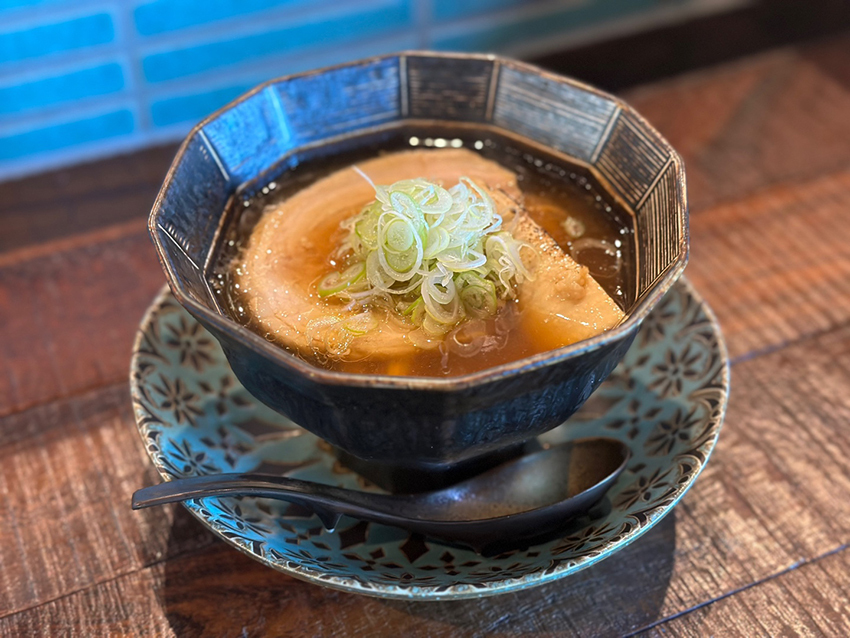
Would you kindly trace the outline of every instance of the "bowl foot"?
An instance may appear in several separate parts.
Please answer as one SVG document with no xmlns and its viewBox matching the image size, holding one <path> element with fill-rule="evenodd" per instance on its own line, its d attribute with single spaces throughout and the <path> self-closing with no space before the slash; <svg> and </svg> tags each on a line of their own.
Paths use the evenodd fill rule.
<svg viewBox="0 0 850 638">
<path fill-rule="evenodd" d="M 412 466 L 408 463 L 395 463 L 361 459 L 339 448 L 332 446 L 334 454 L 343 465 L 390 493 L 413 493 L 437 490 L 472 477 L 519 456 L 542 449 L 536 438 L 455 463 L 435 464 Z"/>
</svg>

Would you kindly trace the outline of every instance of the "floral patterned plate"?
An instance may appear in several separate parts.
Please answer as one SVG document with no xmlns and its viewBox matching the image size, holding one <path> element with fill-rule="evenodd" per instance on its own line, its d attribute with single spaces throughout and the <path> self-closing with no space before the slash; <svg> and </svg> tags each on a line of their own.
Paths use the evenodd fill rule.
<svg viewBox="0 0 850 638">
<path fill-rule="evenodd" d="M 380 597 L 440 600 L 491 595 L 538 585 L 574 573 L 614 553 L 650 529 L 678 502 L 702 470 L 716 442 L 725 411 L 729 379 L 727 355 L 717 321 L 687 281 L 681 280 L 648 317 L 623 362 L 570 421 L 540 438 L 547 443 L 599 434 L 621 438 L 631 446 L 633 460 L 593 516 L 577 520 L 558 540 L 489 557 L 390 527 L 344 518 L 331 534 L 308 512 L 282 502 L 256 498 L 212 498 L 189 501 L 185 506 L 216 534 L 245 553 L 278 570 L 326 586 Z M 130 385 L 138 429 L 152 461 L 164 479 L 232 471 L 277 473 L 357 489 L 376 489 L 339 464 L 324 442 L 256 401 L 235 379 L 217 342 L 164 289 L 144 318 L 134 346 Z"/>
</svg>

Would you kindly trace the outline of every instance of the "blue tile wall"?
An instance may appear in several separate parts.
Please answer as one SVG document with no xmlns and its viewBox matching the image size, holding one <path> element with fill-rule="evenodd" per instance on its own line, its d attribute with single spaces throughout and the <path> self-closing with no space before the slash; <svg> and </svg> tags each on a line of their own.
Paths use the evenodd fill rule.
<svg viewBox="0 0 850 638">
<path fill-rule="evenodd" d="M 75 102 L 88 98 L 119 92 L 125 87 L 124 71 L 120 64 L 112 62 L 41 78 L 23 80 L 14 78 L 5 82 L 0 81 L 0 117 L 69 102 Z"/>
<path fill-rule="evenodd" d="M 62 0 L 3 0 L 0 4 L 0 12 L 11 10 L 23 7 L 29 7 L 48 4 Z"/>
<path fill-rule="evenodd" d="M 126 108 L 77 120 L 49 125 L 49 126 L 0 135 L 0 162 L 12 160 L 31 154 L 58 150 L 71 146 L 94 142 L 132 133 L 134 129 L 134 117 L 131 111 Z"/>
<path fill-rule="evenodd" d="M 194 26 L 276 8 L 293 6 L 307 2 L 310 0 L 183 0 L 178 2 L 173 0 L 157 0 L 140 5 L 134 10 L 135 26 L 141 35 L 146 36 L 178 30 Z"/>
<path fill-rule="evenodd" d="M 672 9 L 703 9 L 714 0 L 0 0 L 0 180 L 50 167 L 183 137 L 194 123 L 266 79 L 367 56 L 410 48 L 489 51 L 517 56 L 565 47 L 573 35 L 640 16 L 646 23 Z M 395 117 L 397 105 L 361 104 L 355 97 L 344 108 L 378 119 Z M 301 118 L 298 94 L 280 93 L 279 108 L 292 123 Z M 393 76 L 387 75 L 388 95 L 395 99 Z"/>
<path fill-rule="evenodd" d="M 146 79 L 150 82 L 161 82 L 215 69 L 219 69 L 275 54 L 294 53 L 319 47 L 338 46 L 354 40 L 371 38 L 408 26 L 410 19 L 409 8 L 405 2 L 398 1 L 374 9 L 318 18 L 289 27 L 191 46 L 149 55 L 143 59 L 142 64 Z"/>
<path fill-rule="evenodd" d="M 53 55 L 82 48 L 105 44 L 111 42 L 115 35 L 112 16 L 106 12 L 69 19 L 63 22 L 38 25 L 11 31 L 0 31 L 0 64 L 10 64 L 24 59 Z"/>
</svg>

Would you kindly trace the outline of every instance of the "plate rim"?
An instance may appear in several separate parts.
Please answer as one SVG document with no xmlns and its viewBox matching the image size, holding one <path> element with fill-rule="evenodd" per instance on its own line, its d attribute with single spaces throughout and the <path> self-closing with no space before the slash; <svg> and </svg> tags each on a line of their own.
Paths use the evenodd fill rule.
<svg viewBox="0 0 850 638">
<path fill-rule="evenodd" d="M 230 546 L 253 559 L 279 572 L 287 574 L 299 580 L 319 585 L 330 589 L 385 599 L 429 601 L 442 601 L 479 598 L 519 591 L 546 584 L 583 570 L 601 561 L 631 544 L 655 526 L 670 513 L 698 479 L 708 462 L 717 444 L 728 406 L 731 371 L 728 351 L 719 322 L 714 312 L 687 277 L 681 276 L 670 289 L 680 286 L 699 304 L 717 338 L 718 353 L 721 364 L 719 389 L 720 395 L 718 410 L 707 418 L 714 433 L 696 449 L 704 453 L 705 459 L 685 484 L 681 485 L 670 503 L 643 524 L 638 525 L 595 555 L 579 557 L 573 561 L 535 571 L 520 577 L 489 583 L 485 590 L 468 584 L 438 586 L 371 583 L 368 587 L 354 578 L 334 576 L 305 567 L 291 560 L 275 561 L 252 551 L 232 538 L 226 536 L 197 511 L 185 503 L 182 504 L 201 524 Z M 155 296 L 142 317 L 133 342 L 129 374 L 129 381 L 135 426 L 147 455 L 157 472 L 164 481 L 171 481 L 172 477 L 160 464 L 153 452 L 145 443 L 137 408 L 140 394 L 134 373 L 137 369 L 145 329 L 153 320 L 168 296 L 174 294 L 166 283 Z"/>
</svg>

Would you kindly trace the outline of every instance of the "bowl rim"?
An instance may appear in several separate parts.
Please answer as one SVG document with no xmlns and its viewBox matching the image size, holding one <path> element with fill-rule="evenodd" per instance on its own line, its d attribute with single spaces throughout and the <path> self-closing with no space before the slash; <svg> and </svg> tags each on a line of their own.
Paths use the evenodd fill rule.
<svg viewBox="0 0 850 638">
<path fill-rule="evenodd" d="M 596 350 L 612 342 L 618 341 L 637 329 L 642 321 L 681 275 L 689 259 L 689 213 L 684 162 L 680 155 L 646 119 L 622 99 L 570 77 L 547 71 L 531 64 L 492 54 L 441 52 L 422 50 L 406 50 L 400 52 L 377 55 L 267 80 L 218 109 L 193 127 L 181 143 L 167 172 L 148 217 L 148 229 L 169 286 L 176 300 L 200 321 L 227 334 L 237 342 L 294 374 L 324 386 L 337 386 L 451 392 L 489 383 L 557 365 L 567 360 Z M 422 57 L 492 61 L 507 67 L 531 72 L 539 76 L 580 89 L 610 101 L 656 135 L 662 147 L 669 153 L 677 184 L 677 210 L 683 211 L 683 223 L 677 259 L 651 285 L 649 292 L 643 296 L 620 324 L 598 335 L 555 350 L 551 350 L 468 374 L 448 377 L 402 376 L 342 372 L 320 368 L 288 352 L 222 314 L 214 312 L 185 293 L 167 258 L 159 232 L 158 218 L 175 173 L 192 141 L 198 137 L 207 142 L 204 127 L 238 105 L 271 86 L 294 79 L 394 58 L 402 60 L 408 57 Z M 571 161 L 587 168 L 611 193 L 619 198 L 609 181 L 592 165 L 570 156 Z M 628 211 L 633 212 L 633 207 L 624 202 Z M 205 281 L 207 274 L 204 269 L 201 274 Z"/>
</svg>

